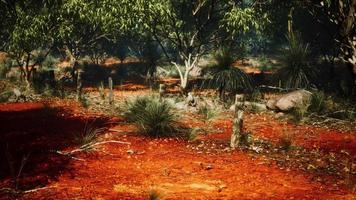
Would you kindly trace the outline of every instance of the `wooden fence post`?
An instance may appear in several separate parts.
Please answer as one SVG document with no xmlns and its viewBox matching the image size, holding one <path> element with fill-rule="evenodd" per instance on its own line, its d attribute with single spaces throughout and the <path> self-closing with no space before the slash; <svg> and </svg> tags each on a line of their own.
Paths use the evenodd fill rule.
<svg viewBox="0 0 356 200">
<path fill-rule="evenodd" d="M 113 91 L 113 82 L 112 77 L 110 77 L 108 78 L 109 92 L 108 98 L 109 100 L 109 104 L 112 104 L 114 100 Z"/>
<path fill-rule="evenodd" d="M 233 122 L 233 128 L 231 137 L 230 146 L 231 148 L 235 148 L 239 146 L 241 136 L 243 133 L 243 115 L 244 111 L 239 109 L 236 105 L 235 110 L 235 114 Z"/>
<path fill-rule="evenodd" d="M 83 71 L 79 69 L 77 71 L 77 92 L 76 90 L 77 94 L 77 99 L 78 101 L 82 100 L 82 90 L 83 86 L 82 79 L 82 75 Z"/>
</svg>

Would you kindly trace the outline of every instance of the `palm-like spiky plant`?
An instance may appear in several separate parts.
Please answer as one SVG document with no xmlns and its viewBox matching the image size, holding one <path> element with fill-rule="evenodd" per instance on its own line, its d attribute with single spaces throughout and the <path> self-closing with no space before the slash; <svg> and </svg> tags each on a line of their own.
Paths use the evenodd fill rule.
<svg viewBox="0 0 356 200">
<path fill-rule="evenodd" d="M 234 57 L 231 53 L 227 48 L 223 48 L 214 53 L 214 57 L 216 64 L 209 69 L 212 74 L 212 78 L 208 82 L 209 85 L 213 87 L 218 89 L 219 93 L 221 99 L 224 99 L 226 91 L 234 92 L 240 89 L 246 89 L 250 90 L 252 87 L 251 81 L 248 75 L 241 70 L 233 66 L 234 61 L 235 61 Z"/>
<path fill-rule="evenodd" d="M 287 50 L 285 50 L 283 57 L 283 63 L 284 63 L 283 67 L 278 70 L 276 74 L 277 79 L 280 80 L 284 87 L 288 89 L 305 88 L 309 88 L 311 85 L 311 81 L 316 75 L 316 70 L 311 66 L 309 62 L 309 58 L 310 54 L 308 45 L 303 44 L 300 40 L 297 35 L 292 34 L 290 37 L 288 37 L 289 46 Z"/>
</svg>

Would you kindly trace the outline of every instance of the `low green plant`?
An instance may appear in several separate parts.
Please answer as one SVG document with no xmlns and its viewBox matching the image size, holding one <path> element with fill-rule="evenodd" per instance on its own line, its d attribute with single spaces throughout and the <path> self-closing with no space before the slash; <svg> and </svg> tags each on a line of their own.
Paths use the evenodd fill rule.
<svg viewBox="0 0 356 200">
<path fill-rule="evenodd" d="M 80 103 L 82 107 L 86 109 L 89 108 L 90 104 L 90 103 L 87 97 L 83 95 L 82 96 L 79 100 Z"/>
<path fill-rule="evenodd" d="M 189 133 L 188 136 L 188 140 L 191 141 L 195 141 L 197 138 L 199 134 L 198 132 L 202 129 L 196 127 L 192 129 L 191 128 Z"/>
<path fill-rule="evenodd" d="M 13 97 L 13 92 L 11 91 L 5 91 L 1 93 L 0 94 L 0 103 L 4 103 L 8 102 L 11 97 L 12 95 Z"/>
<path fill-rule="evenodd" d="M 253 113 L 260 113 L 261 111 L 260 107 L 256 104 L 254 103 L 251 104 L 250 112 Z"/>
<path fill-rule="evenodd" d="M 253 92 L 245 96 L 246 97 L 245 100 L 255 102 L 260 102 L 261 100 L 262 98 L 263 100 L 263 94 L 259 89 L 255 89 L 252 91 Z"/>
<path fill-rule="evenodd" d="M 307 102 L 303 102 L 298 104 L 292 109 L 291 113 L 293 117 L 295 122 L 297 123 L 301 123 L 305 117 L 306 117 L 308 113 L 308 109 L 310 104 Z"/>
<path fill-rule="evenodd" d="M 309 46 L 302 43 L 299 36 L 296 34 L 292 34 L 288 39 L 289 44 L 288 49 L 285 50 L 283 54 L 283 65 L 277 72 L 275 76 L 276 81 L 281 81 L 283 87 L 295 89 L 296 88 L 310 88 L 313 79 L 316 78 L 316 70 L 310 64 L 310 53 Z"/>
<path fill-rule="evenodd" d="M 242 134 L 241 133 L 239 140 L 239 144 L 241 144 L 243 146 L 248 146 L 246 147 L 250 146 L 252 139 L 253 141 L 252 134 L 250 132 L 246 132 Z"/>
<path fill-rule="evenodd" d="M 278 144 L 279 148 L 285 151 L 289 151 L 291 148 L 293 143 L 292 140 L 293 139 L 291 134 L 286 131 L 285 130 L 281 138 L 279 139 Z"/>
<path fill-rule="evenodd" d="M 208 120 L 212 119 L 218 115 L 219 113 L 219 111 L 218 110 L 213 108 L 214 107 L 211 107 L 206 104 L 199 106 L 198 109 L 198 114 L 200 114 L 203 118 L 203 119 L 207 121 Z"/>
<path fill-rule="evenodd" d="M 85 124 L 83 131 L 80 132 L 76 134 L 74 140 L 76 144 L 80 146 L 81 149 L 90 150 L 91 150 L 90 146 L 96 142 L 97 142 L 99 134 L 103 132 L 104 130 L 104 128 L 98 128 L 94 125 L 95 121 L 94 121 L 90 123 L 87 121 Z"/>
<path fill-rule="evenodd" d="M 149 193 L 148 198 L 150 200 L 159 200 L 163 199 L 159 193 L 155 190 L 151 190 Z"/>
<path fill-rule="evenodd" d="M 143 97 L 139 97 L 132 102 L 128 102 L 127 107 L 128 105 L 128 111 L 124 115 L 126 119 L 136 124 L 141 130 L 145 135 L 152 137 L 159 137 L 170 136 L 177 129 L 175 128 L 176 120 L 175 122 L 176 117 L 173 112 L 171 106 L 165 101 L 160 101 L 159 98 L 152 96 L 147 96 Z"/>
<path fill-rule="evenodd" d="M 308 110 L 311 112 L 318 113 L 322 113 L 326 108 L 326 100 L 324 92 L 320 91 L 321 92 L 314 92 L 311 97 L 310 102 L 310 106 L 309 104 Z"/>
<path fill-rule="evenodd" d="M 0 79 L 6 78 L 6 74 L 11 70 L 12 65 L 12 61 L 10 59 L 6 59 L 1 61 L 0 62 Z"/>
</svg>

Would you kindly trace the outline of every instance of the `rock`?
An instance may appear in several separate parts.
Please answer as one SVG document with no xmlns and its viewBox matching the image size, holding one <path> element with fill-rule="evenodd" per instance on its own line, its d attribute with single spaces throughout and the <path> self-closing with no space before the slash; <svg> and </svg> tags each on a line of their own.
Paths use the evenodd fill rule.
<svg viewBox="0 0 356 200">
<path fill-rule="evenodd" d="M 276 104 L 277 100 L 278 99 L 269 99 L 266 104 L 267 108 L 272 110 L 276 110 L 277 108 L 275 104 Z"/>
<path fill-rule="evenodd" d="M 186 110 L 187 108 L 187 104 L 183 101 L 184 102 L 179 102 L 174 104 L 174 107 L 179 110 Z"/>
<path fill-rule="evenodd" d="M 195 107 L 197 104 L 197 100 L 196 99 L 190 91 L 188 94 L 187 100 L 186 100 L 188 105 L 191 106 Z"/>
<path fill-rule="evenodd" d="M 282 96 L 277 100 L 276 99 L 275 107 L 282 111 L 287 111 L 295 107 L 296 107 L 296 105 L 304 103 L 309 101 L 312 94 L 311 92 L 304 90 L 297 90 L 286 94 Z"/>
<path fill-rule="evenodd" d="M 281 112 L 278 112 L 275 116 L 276 118 L 280 118 L 284 117 L 285 114 Z"/>
</svg>

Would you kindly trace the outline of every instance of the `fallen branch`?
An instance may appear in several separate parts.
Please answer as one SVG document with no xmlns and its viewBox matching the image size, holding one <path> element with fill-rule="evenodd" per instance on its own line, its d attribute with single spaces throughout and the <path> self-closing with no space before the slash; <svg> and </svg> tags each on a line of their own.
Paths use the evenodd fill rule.
<svg viewBox="0 0 356 200">
<path fill-rule="evenodd" d="M 68 156 L 73 159 L 81 161 L 86 161 L 83 159 L 81 159 L 73 156 L 73 154 L 84 151 L 88 151 L 86 150 L 91 149 L 96 146 L 109 143 L 124 144 L 130 145 L 132 143 L 128 142 L 119 141 L 113 140 L 109 140 L 111 141 L 96 142 L 98 143 L 89 144 L 91 143 L 83 145 L 78 148 L 68 152 L 58 151 L 60 150 L 54 151 L 54 152 L 60 155 L 67 156 Z"/>
</svg>

